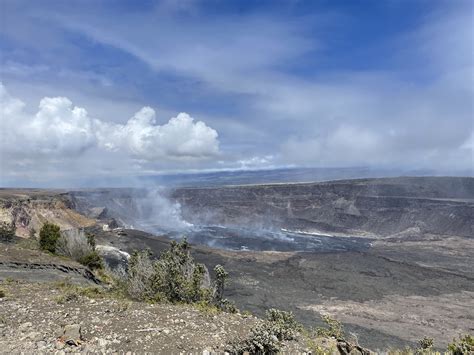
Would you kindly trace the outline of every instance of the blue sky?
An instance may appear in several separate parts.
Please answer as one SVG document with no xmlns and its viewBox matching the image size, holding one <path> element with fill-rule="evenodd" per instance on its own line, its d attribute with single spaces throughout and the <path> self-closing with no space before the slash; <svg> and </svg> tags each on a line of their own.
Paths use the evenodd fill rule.
<svg viewBox="0 0 474 355">
<path fill-rule="evenodd" d="M 473 1 L 388 0 L 330 1 L 178 1 L 40 1 L 4 0 L 0 2 L 1 20 L 0 32 L 2 99 L 1 183 L 27 182 L 32 184 L 66 180 L 81 173 L 87 179 L 121 175 L 134 176 L 165 172 L 268 168 L 292 166 L 344 167 L 349 166 L 428 168 L 446 172 L 473 169 L 474 136 L 473 131 Z"/>
</svg>

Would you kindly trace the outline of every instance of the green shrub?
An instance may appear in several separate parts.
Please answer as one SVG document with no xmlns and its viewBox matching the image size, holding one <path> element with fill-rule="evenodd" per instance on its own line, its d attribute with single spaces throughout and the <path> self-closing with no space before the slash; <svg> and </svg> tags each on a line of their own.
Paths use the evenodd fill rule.
<svg viewBox="0 0 474 355">
<path fill-rule="evenodd" d="M 4 298 L 6 295 L 4 290 L 2 289 L 0 289 L 0 298 Z"/>
<path fill-rule="evenodd" d="M 127 295 L 133 299 L 138 300 L 150 300 L 154 298 L 155 294 L 152 286 L 154 275 L 154 270 L 153 263 L 151 259 L 152 254 L 150 250 L 147 249 L 140 252 L 136 251 L 129 257 L 128 266 L 125 276 L 119 278 L 118 284 L 122 287 Z"/>
<path fill-rule="evenodd" d="M 344 337 L 344 330 L 341 322 L 338 321 L 334 319 L 327 315 L 322 315 L 322 319 L 327 326 L 326 328 L 317 328 L 316 332 L 318 336 L 329 337 L 333 337 L 337 339 L 343 339 Z"/>
<path fill-rule="evenodd" d="M 192 303 L 199 303 L 202 309 L 205 304 L 227 312 L 235 312 L 236 308 L 230 301 L 223 299 L 225 281 L 229 274 L 219 265 L 215 267 L 216 279 L 211 285 L 208 269 L 202 264 L 196 263 L 191 255 L 189 244 L 185 238 L 182 242 L 171 242 L 168 250 L 163 251 L 158 259 L 152 260 L 152 253 L 148 250 L 133 253 L 130 257 L 125 275 L 116 282 L 118 286 L 124 290 L 127 295 L 133 299 L 145 301 L 158 301 Z"/>
<path fill-rule="evenodd" d="M 294 340 L 302 330 L 302 326 L 296 322 L 292 313 L 290 312 L 286 312 L 275 309 L 271 309 L 266 312 L 266 319 L 252 329 L 249 336 L 242 340 L 238 340 L 230 343 L 228 347 L 228 352 L 240 354 L 247 352 L 254 354 L 271 354 L 279 352 L 282 346 L 282 341 L 290 340 Z"/>
<path fill-rule="evenodd" d="M 253 354 L 274 354 L 279 352 L 281 348 L 281 343 L 276 336 L 274 331 L 269 323 L 263 322 L 252 329 L 249 337 L 243 340 L 231 343 L 228 351 L 232 353 L 241 354 L 247 352 Z"/>
<path fill-rule="evenodd" d="M 56 243 L 56 254 L 65 256 L 77 261 L 91 269 L 99 269 L 103 267 L 102 259 L 95 249 L 96 245 L 95 240 L 95 236 L 92 234 L 86 233 L 82 230 L 78 229 L 73 229 L 71 230 L 63 231 Z"/>
<path fill-rule="evenodd" d="M 87 242 L 92 249 L 93 250 L 95 250 L 96 246 L 96 244 L 95 235 L 91 233 L 86 233 L 86 238 Z"/>
<path fill-rule="evenodd" d="M 419 340 L 418 344 L 420 349 L 425 350 L 431 349 L 433 347 L 434 343 L 433 339 L 425 336 L 423 339 Z"/>
<path fill-rule="evenodd" d="M 225 285 L 226 285 L 229 276 L 223 266 L 218 264 L 214 269 L 215 276 L 215 280 L 213 284 L 213 303 L 220 309 L 225 312 L 230 313 L 236 313 L 238 310 L 233 302 L 229 300 L 224 298 Z"/>
<path fill-rule="evenodd" d="M 6 242 L 10 242 L 14 239 L 16 230 L 16 227 L 14 222 L 8 223 L 3 221 L 0 225 L 0 241 Z"/>
<path fill-rule="evenodd" d="M 458 340 L 453 338 L 453 342 L 449 344 L 447 350 L 451 352 L 453 355 L 457 355 L 472 354 L 474 351 L 474 336 L 467 334 L 463 336 L 460 336 Z"/>
<path fill-rule="evenodd" d="M 267 322 L 272 323 L 275 334 L 279 340 L 293 340 L 302 329 L 302 326 L 296 321 L 292 312 L 287 312 L 279 310 L 273 308 L 266 311 L 266 316 Z"/>
<path fill-rule="evenodd" d="M 207 268 L 202 264 L 195 263 L 191 255 L 188 243 L 185 238 L 182 242 L 178 243 L 174 241 L 170 243 L 170 248 L 161 253 L 159 260 L 151 261 L 152 253 L 147 250 L 133 253 L 130 258 L 126 278 L 126 287 L 129 295 L 133 298 L 140 300 L 147 300 L 192 303 L 202 301 L 210 302 L 212 297 Z"/>
<path fill-rule="evenodd" d="M 214 271 L 216 279 L 215 278 L 214 287 L 214 298 L 216 302 L 221 302 L 223 298 L 224 291 L 227 278 L 228 278 L 228 274 L 223 267 L 223 266 L 219 264 L 215 266 Z"/>
<path fill-rule="evenodd" d="M 98 253 L 95 250 L 82 257 L 78 260 L 77 261 L 83 265 L 93 270 L 96 269 L 100 269 L 104 266 L 103 265 L 102 259 Z"/>
<path fill-rule="evenodd" d="M 235 305 L 235 303 L 227 299 L 222 299 L 220 302 L 216 303 L 214 301 L 214 306 L 215 304 L 217 308 L 224 312 L 229 313 L 236 313 L 238 312 L 238 308 Z"/>
<path fill-rule="evenodd" d="M 40 231 L 40 236 L 39 243 L 42 250 L 48 251 L 55 254 L 57 243 L 60 237 L 60 227 L 52 223 L 46 222 L 42 227 Z"/>
<path fill-rule="evenodd" d="M 171 243 L 170 248 L 162 253 L 154 265 L 155 274 L 153 280 L 153 287 L 158 295 L 162 295 L 167 300 L 171 302 L 194 302 L 199 300 L 203 297 L 209 296 L 207 291 L 201 289 L 201 285 L 204 278 L 204 265 L 195 263 L 190 253 L 189 244 L 185 238 L 182 242 L 178 243 L 174 241 Z"/>
</svg>

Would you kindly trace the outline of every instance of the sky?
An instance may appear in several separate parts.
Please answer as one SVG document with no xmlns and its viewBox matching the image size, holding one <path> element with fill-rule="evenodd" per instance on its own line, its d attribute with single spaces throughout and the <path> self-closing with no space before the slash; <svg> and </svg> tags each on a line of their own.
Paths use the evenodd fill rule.
<svg viewBox="0 0 474 355">
<path fill-rule="evenodd" d="M 130 1 L 113 0 L 51 1 L 0 0 L 0 139 L 0 186 L 56 186 L 94 181 L 104 184 L 112 177 L 134 177 L 168 173 L 292 167 L 360 167 L 415 169 L 431 169 L 447 175 L 461 171 L 474 175 L 474 2 L 467 0 L 367 0 L 333 1 L 198 0 Z"/>
</svg>

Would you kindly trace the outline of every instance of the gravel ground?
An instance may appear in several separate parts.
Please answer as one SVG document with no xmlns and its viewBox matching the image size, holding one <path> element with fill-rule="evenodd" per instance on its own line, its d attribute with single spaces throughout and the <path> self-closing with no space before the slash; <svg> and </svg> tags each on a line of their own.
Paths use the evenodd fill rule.
<svg viewBox="0 0 474 355">
<path fill-rule="evenodd" d="M 259 320 L 255 317 L 249 315 L 206 312 L 187 305 L 145 304 L 95 293 L 88 288 L 88 297 L 77 292 L 72 296 L 71 288 L 59 283 L 34 283 L 10 280 L 2 282 L 0 286 L 5 292 L 6 296 L 0 299 L 0 353 L 50 353 L 79 352 L 142 353 L 146 352 L 166 354 L 177 353 L 223 353 L 228 342 L 246 335 Z M 305 352 L 304 342 L 292 341 L 285 345 L 285 351 L 290 353 Z"/>
</svg>

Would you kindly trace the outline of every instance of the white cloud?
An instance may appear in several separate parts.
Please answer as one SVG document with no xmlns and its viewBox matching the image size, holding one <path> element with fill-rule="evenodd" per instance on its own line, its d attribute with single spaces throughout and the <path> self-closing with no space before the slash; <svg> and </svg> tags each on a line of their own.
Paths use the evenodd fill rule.
<svg viewBox="0 0 474 355">
<path fill-rule="evenodd" d="M 28 157 L 42 155 L 48 155 L 55 158 L 64 155 L 76 155 L 95 145 L 96 139 L 93 131 L 92 122 L 85 109 L 73 106 L 71 101 L 65 97 L 43 98 L 40 103 L 38 112 L 34 115 L 30 115 L 24 110 L 25 104 L 20 100 L 11 96 L 0 82 L 1 127 L 3 134 L 1 147 L 3 156 L 8 153 L 14 153 L 16 157 L 21 156 Z"/>
<path fill-rule="evenodd" d="M 275 157 L 272 155 L 267 155 L 265 156 L 255 156 L 245 159 L 240 160 L 236 163 L 240 165 L 240 167 L 239 168 L 244 170 L 247 169 L 264 169 L 273 168 L 272 162 L 273 162 Z"/>
<path fill-rule="evenodd" d="M 78 154 L 96 144 L 96 138 L 93 129 L 93 123 L 87 112 L 84 108 L 75 107 L 67 97 L 46 98 L 41 99 L 38 112 L 30 122 L 25 122 L 24 130 L 26 130 L 25 135 L 29 143 L 31 144 L 41 152 L 47 154 Z"/>
<path fill-rule="evenodd" d="M 124 151 L 137 160 L 152 161 L 161 159 L 178 161 L 186 159 L 200 160 L 212 157 L 219 153 L 218 133 L 201 121 L 195 122 L 187 113 L 181 113 L 162 126 L 156 124 L 155 111 L 149 107 L 142 108 L 124 125 L 111 123 L 91 118 L 84 108 L 76 107 L 67 97 L 44 98 L 40 101 L 39 110 L 35 115 L 28 114 L 24 109 L 25 105 L 22 101 L 11 96 L 0 82 L 1 127 L 3 134 L 1 147 L 3 156 L 10 153 L 18 157 L 45 156 L 44 157 L 69 159 L 71 155 L 78 155 L 89 149 L 94 148 L 117 152 Z"/>
<path fill-rule="evenodd" d="M 186 113 L 181 113 L 171 119 L 164 125 L 157 125 L 155 111 L 149 107 L 144 107 L 131 118 L 125 125 L 98 124 L 102 127 L 98 130 L 100 144 L 107 149 L 112 151 L 120 149 L 125 149 L 135 157 L 146 160 L 171 159 L 199 159 L 212 157 L 219 153 L 218 133 L 201 121 L 194 122 L 193 118 Z"/>
</svg>

